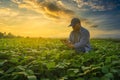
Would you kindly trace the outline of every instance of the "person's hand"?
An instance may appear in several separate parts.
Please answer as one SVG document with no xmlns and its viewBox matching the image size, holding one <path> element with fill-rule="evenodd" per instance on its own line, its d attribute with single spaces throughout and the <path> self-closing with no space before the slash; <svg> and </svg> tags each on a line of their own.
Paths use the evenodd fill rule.
<svg viewBox="0 0 120 80">
<path fill-rule="evenodd" d="M 66 46 L 68 46 L 70 48 L 74 48 L 74 45 L 71 43 L 67 43 Z"/>
<path fill-rule="evenodd" d="M 61 42 L 65 44 L 69 43 L 68 40 L 62 39 L 61 38 Z"/>
<path fill-rule="evenodd" d="M 72 43 L 67 40 L 61 40 L 62 43 L 66 45 L 66 46 L 70 48 L 74 48 L 74 45 Z"/>
</svg>

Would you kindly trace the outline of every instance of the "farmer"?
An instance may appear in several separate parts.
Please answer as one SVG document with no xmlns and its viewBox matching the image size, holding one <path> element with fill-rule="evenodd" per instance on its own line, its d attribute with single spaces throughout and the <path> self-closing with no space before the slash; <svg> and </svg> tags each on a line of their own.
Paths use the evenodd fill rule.
<svg viewBox="0 0 120 80">
<path fill-rule="evenodd" d="M 90 36 L 89 31 L 81 26 L 81 23 L 79 19 L 77 18 L 73 18 L 71 21 L 71 25 L 70 23 L 69 27 L 72 27 L 73 31 L 71 31 L 69 38 L 69 40 L 62 40 L 63 43 L 70 48 L 75 49 L 75 51 L 79 53 L 79 52 L 83 52 L 83 53 L 87 52 L 91 50 L 90 41 L 89 42 Z"/>
</svg>

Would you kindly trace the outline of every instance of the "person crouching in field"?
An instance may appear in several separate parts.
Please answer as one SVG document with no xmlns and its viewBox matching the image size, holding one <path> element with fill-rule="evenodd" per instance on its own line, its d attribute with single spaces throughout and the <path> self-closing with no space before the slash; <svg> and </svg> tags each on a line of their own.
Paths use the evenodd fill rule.
<svg viewBox="0 0 120 80">
<path fill-rule="evenodd" d="M 68 26 L 72 27 L 73 31 L 71 31 L 69 38 L 69 40 L 62 40 L 63 43 L 70 48 L 75 49 L 75 50 L 77 53 L 82 52 L 84 53 L 90 51 L 91 49 L 90 43 L 89 39 L 90 41 L 90 36 L 89 31 L 81 26 L 81 22 L 80 22 L 79 18 L 74 18 L 71 20 L 71 24 Z"/>
</svg>

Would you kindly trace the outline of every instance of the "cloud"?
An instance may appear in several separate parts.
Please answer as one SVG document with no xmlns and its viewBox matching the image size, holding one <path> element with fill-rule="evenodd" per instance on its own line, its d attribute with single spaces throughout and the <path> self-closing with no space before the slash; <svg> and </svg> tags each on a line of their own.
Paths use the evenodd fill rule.
<svg viewBox="0 0 120 80">
<path fill-rule="evenodd" d="M 119 33 L 120 31 L 118 30 L 110 30 L 112 31 L 105 30 L 91 29 L 90 31 L 89 29 L 91 36 L 91 38 L 120 38 L 120 34 Z"/>
<path fill-rule="evenodd" d="M 103 31 L 102 29 L 101 33 L 98 34 L 94 37 L 105 38 L 120 38 L 119 30 L 106 31 L 105 30 Z"/>
<path fill-rule="evenodd" d="M 14 17 L 18 15 L 20 13 L 13 11 L 15 10 L 13 10 L 9 8 L 0 8 L 0 17 Z"/>
<path fill-rule="evenodd" d="M 106 0 L 72 0 L 77 4 L 78 8 L 83 9 L 90 9 L 94 11 L 103 11 L 110 10 L 119 6 L 120 6 L 120 1 L 116 0 L 112 1 L 114 0 L 104 1 Z"/>
<path fill-rule="evenodd" d="M 99 25 L 94 22 L 91 22 L 91 19 L 81 18 L 80 18 L 82 25 L 87 27 L 90 28 L 97 28 L 98 26 Z"/>
<path fill-rule="evenodd" d="M 98 27 L 98 25 L 94 25 L 96 24 L 92 25 L 89 27 L 96 28 Z"/>
<path fill-rule="evenodd" d="M 22 0 L 10 0 L 15 3 L 20 4 Z"/>
<path fill-rule="evenodd" d="M 40 13 L 49 18 L 60 19 L 58 18 L 72 17 L 74 14 L 75 13 L 71 10 L 66 8 L 64 4 L 63 5 L 62 1 L 58 0 L 11 0 L 15 3 L 18 4 L 19 8 L 26 8 Z"/>
<path fill-rule="evenodd" d="M 2 25 L 0 25 L 0 26 L 4 26 L 9 24 L 9 25 L 13 24 L 13 18 L 15 22 L 16 20 L 17 22 L 16 18 L 19 14 L 19 12 L 12 10 L 14 9 L 6 8 L 0 8 L 0 23 L 2 23 Z M 11 24 L 11 22 L 12 22 L 12 23 Z"/>
</svg>

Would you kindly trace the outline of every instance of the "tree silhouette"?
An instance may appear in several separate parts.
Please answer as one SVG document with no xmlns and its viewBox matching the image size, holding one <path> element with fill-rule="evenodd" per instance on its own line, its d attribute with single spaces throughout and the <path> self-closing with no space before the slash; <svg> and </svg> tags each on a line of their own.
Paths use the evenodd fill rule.
<svg viewBox="0 0 120 80">
<path fill-rule="evenodd" d="M 4 33 L 0 32 L 0 38 L 21 38 L 21 36 L 16 36 L 9 32 L 8 35 L 5 31 Z"/>
</svg>

